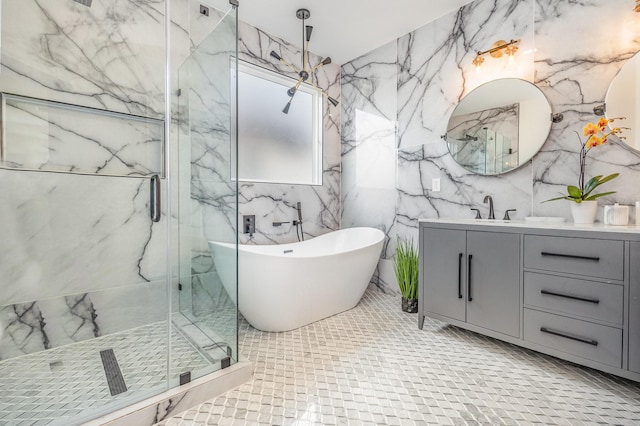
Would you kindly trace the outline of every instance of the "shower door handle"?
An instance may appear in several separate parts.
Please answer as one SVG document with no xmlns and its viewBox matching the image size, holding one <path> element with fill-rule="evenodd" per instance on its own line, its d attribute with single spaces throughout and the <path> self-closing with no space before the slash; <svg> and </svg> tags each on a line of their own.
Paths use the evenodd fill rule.
<svg viewBox="0 0 640 426">
<path fill-rule="evenodd" d="M 159 222 L 161 217 L 161 208 L 160 185 L 160 179 L 158 175 L 153 175 L 150 180 L 150 217 L 153 222 Z"/>
</svg>

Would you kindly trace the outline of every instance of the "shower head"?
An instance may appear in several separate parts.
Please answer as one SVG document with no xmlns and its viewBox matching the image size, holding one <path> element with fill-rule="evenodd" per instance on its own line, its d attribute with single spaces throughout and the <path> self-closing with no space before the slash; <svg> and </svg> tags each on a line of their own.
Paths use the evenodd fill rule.
<svg viewBox="0 0 640 426">
<path fill-rule="evenodd" d="M 85 6 L 90 7 L 91 7 L 92 3 L 93 0 L 72 0 L 74 1 Z"/>
</svg>

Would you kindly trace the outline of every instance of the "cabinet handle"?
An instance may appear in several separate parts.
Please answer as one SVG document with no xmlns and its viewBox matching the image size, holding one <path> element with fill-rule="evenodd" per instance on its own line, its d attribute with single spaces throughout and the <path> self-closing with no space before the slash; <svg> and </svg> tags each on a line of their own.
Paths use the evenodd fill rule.
<svg viewBox="0 0 640 426">
<path fill-rule="evenodd" d="M 560 253 L 546 252 L 542 251 L 540 255 L 545 256 L 559 257 L 577 259 L 594 261 L 598 262 L 600 259 L 600 257 L 583 256 L 579 255 L 564 254 Z"/>
<path fill-rule="evenodd" d="M 588 298 L 567 294 L 559 293 L 543 289 L 539 292 L 542 294 L 555 296 L 569 299 L 581 301 L 595 304 L 599 304 L 599 299 L 593 298 Z"/>
<path fill-rule="evenodd" d="M 459 253 L 458 272 L 458 298 L 461 299 L 463 298 L 462 289 L 462 265 L 463 253 Z"/>
<path fill-rule="evenodd" d="M 545 327 L 541 327 L 540 330 L 542 332 L 565 338 L 583 343 L 585 343 L 590 345 L 597 346 L 598 345 L 598 341 L 590 339 L 583 338 L 570 335 L 558 331 L 552 330 L 551 330 Z"/>
<path fill-rule="evenodd" d="M 470 302 L 473 300 L 472 295 L 471 289 L 472 285 L 471 274 L 471 270 L 472 256 L 470 253 L 468 256 L 468 271 L 467 269 L 468 277 L 468 299 L 466 299 Z"/>
</svg>

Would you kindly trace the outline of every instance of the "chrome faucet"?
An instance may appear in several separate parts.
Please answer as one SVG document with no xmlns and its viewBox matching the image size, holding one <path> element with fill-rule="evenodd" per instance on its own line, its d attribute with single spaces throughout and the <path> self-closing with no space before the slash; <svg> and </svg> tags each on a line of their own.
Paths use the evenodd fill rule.
<svg viewBox="0 0 640 426">
<path fill-rule="evenodd" d="M 494 211 L 493 200 L 491 196 L 490 195 L 486 195 L 483 201 L 485 203 L 489 202 L 489 214 L 488 219 L 495 219 L 495 215 Z"/>
</svg>

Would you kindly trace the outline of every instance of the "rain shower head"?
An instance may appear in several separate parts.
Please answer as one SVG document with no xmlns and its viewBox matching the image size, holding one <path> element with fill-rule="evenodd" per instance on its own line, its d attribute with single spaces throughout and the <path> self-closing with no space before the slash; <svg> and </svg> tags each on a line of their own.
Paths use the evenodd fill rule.
<svg viewBox="0 0 640 426">
<path fill-rule="evenodd" d="M 72 0 L 74 1 L 88 7 L 91 7 L 92 3 L 93 0 Z"/>
</svg>

